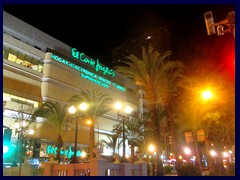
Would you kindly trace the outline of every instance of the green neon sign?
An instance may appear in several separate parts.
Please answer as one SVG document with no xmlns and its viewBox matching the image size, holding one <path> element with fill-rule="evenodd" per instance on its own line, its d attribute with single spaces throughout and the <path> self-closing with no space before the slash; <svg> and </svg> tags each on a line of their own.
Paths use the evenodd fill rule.
<svg viewBox="0 0 240 180">
<path fill-rule="evenodd" d="M 108 88 L 111 86 L 112 86 L 117 89 L 123 91 L 125 91 L 125 88 L 115 83 L 114 83 L 107 79 L 96 74 L 81 67 L 60 57 L 56 55 L 52 54 L 51 53 L 51 58 L 57 61 L 78 71 L 81 72 L 80 75 L 81 77 L 99 85 L 103 87 Z M 91 61 L 89 61 L 89 63 L 94 63 Z"/>
<path fill-rule="evenodd" d="M 60 155 L 65 155 L 69 158 L 71 158 L 74 154 L 74 152 L 73 152 L 71 147 L 70 147 L 66 150 L 62 150 L 61 148 L 60 153 Z M 53 147 L 50 145 L 49 144 L 46 148 L 46 153 L 49 154 L 55 154 L 56 156 L 58 148 L 59 147 Z M 82 153 L 78 150 L 76 155 L 77 157 L 81 156 Z"/>
<path fill-rule="evenodd" d="M 111 69 L 105 66 L 103 66 L 100 64 L 98 58 L 97 61 L 94 60 L 90 58 L 86 57 L 87 56 L 83 53 L 80 53 L 80 52 L 75 49 L 77 48 L 72 48 L 72 56 L 77 59 L 81 61 L 82 62 L 83 62 L 96 69 L 95 70 L 96 72 L 100 71 L 105 75 L 107 74 L 113 76 L 113 77 L 115 76 L 115 72 Z"/>
</svg>

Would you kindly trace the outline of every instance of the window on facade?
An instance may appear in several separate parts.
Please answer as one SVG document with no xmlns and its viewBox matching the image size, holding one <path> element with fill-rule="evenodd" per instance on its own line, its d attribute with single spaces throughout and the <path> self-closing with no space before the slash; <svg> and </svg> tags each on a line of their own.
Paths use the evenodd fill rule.
<svg viewBox="0 0 240 180">
<path fill-rule="evenodd" d="M 11 61 L 24 66 L 32 69 L 36 71 L 42 72 L 43 68 L 43 63 L 39 60 L 25 54 L 21 52 L 15 50 L 5 46 L 3 48 L 3 54 L 4 58 L 5 58 Z"/>
<path fill-rule="evenodd" d="M 33 103 L 35 108 L 36 106 L 36 109 L 39 105 L 39 102 L 34 101 Z"/>
<path fill-rule="evenodd" d="M 4 48 L 3 51 L 3 58 L 8 59 L 8 57 L 9 53 L 7 49 Z"/>
<path fill-rule="evenodd" d="M 38 71 L 41 72 L 43 71 L 43 65 L 39 64 L 38 67 Z"/>
<path fill-rule="evenodd" d="M 10 101 L 11 99 L 9 94 L 3 93 L 3 101 Z"/>
<path fill-rule="evenodd" d="M 24 62 L 22 59 L 18 59 L 17 57 L 16 63 L 22 65 L 23 65 L 23 61 Z"/>
<path fill-rule="evenodd" d="M 32 64 L 28 61 L 24 61 L 23 65 L 30 68 Z"/>
<path fill-rule="evenodd" d="M 32 65 L 31 68 L 36 71 L 38 70 L 38 66 L 36 65 Z"/>
<path fill-rule="evenodd" d="M 17 56 L 13 54 L 9 53 L 8 56 L 8 60 L 13 61 L 11 62 L 16 62 Z"/>
<path fill-rule="evenodd" d="M 22 52 L 17 52 L 17 57 L 20 59 L 24 60 L 25 58 L 25 54 L 21 53 Z"/>
<path fill-rule="evenodd" d="M 17 101 L 23 103 L 31 104 L 35 107 L 38 108 L 39 104 L 39 102 L 24 98 L 12 95 L 5 93 L 3 93 L 3 98 L 5 101 L 10 100 Z"/>
</svg>

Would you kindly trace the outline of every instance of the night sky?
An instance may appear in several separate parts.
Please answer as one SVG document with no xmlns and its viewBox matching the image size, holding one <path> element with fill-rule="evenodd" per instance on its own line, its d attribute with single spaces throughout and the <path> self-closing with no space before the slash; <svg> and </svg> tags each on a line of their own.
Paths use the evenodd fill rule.
<svg viewBox="0 0 240 180">
<path fill-rule="evenodd" d="M 150 5 L 148 4 L 140 5 L 136 4 L 132 5 L 112 5 L 108 4 L 90 5 L 78 4 L 72 5 L 68 4 L 60 5 L 29 5 L 25 4 L 13 5 L 8 5 L 4 4 L 3 10 L 13 15 L 70 46 L 78 49 L 78 50 L 95 59 L 99 59 L 104 64 L 111 67 L 111 54 L 112 48 L 119 46 L 123 43 L 149 32 L 159 27 L 163 27 L 167 28 L 171 35 L 173 48 L 173 59 L 186 61 L 187 57 L 203 47 L 212 48 L 217 52 L 228 51 L 233 49 L 234 43 L 234 39 L 232 33 L 227 33 L 223 36 L 212 35 L 208 36 L 206 30 L 203 14 L 208 11 L 212 11 L 215 22 L 224 20 L 229 12 L 234 10 L 234 5 L 208 5 L 168 4 L 154 4 Z M 219 53 L 219 58 L 223 56 Z"/>
</svg>

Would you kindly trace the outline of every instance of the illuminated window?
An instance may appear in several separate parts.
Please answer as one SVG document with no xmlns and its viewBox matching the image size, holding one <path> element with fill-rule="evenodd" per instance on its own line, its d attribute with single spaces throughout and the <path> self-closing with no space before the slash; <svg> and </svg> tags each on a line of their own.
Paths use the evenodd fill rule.
<svg viewBox="0 0 240 180">
<path fill-rule="evenodd" d="M 22 65 L 24 61 L 20 59 L 17 59 L 16 62 L 17 64 L 21 64 Z"/>
<path fill-rule="evenodd" d="M 34 107 L 38 108 L 39 104 L 39 102 L 34 101 L 33 105 L 34 103 Z"/>
<path fill-rule="evenodd" d="M 23 101 L 23 102 L 27 100 L 24 98 L 18 97 L 18 100 Z"/>
<path fill-rule="evenodd" d="M 24 61 L 23 64 L 24 66 L 29 67 L 31 66 L 31 63 L 27 61 Z"/>
<path fill-rule="evenodd" d="M 9 94 L 3 93 L 3 101 L 10 101 L 11 99 Z"/>
<path fill-rule="evenodd" d="M 43 66 L 42 65 L 38 65 L 38 71 L 41 72 L 43 71 Z"/>
<path fill-rule="evenodd" d="M 18 97 L 13 95 L 10 95 L 11 99 L 18 99 Z"/>
<path fill-rule="evenodd" d="M 38 70 L 38 66 L 36 65 L 32 65 L 31 68 L 36 71 Z"/>
<path fill-rule="evenodd" d="M 31 104 L 36 108 L 38 108 L 39 104 L 39 102 L 24 98 L 12 95 L 5 93 L 3 93 L 3 100 L 5 101 L 9 101 L 11 100 L 20 102 L 24 103 Z"/>
<path fill-rule="evenodd" d="M 13 62 L 15 62 L 17 58 L 17 56 L 13 54 L 9 53 L 8 57 L 8 61 L 9 60 Z"/>
<path fill-rule="evenodd" d="M 22 65 L 26 67 L 28 67 L 36 71 L 42 72 L 43 70 L 43 66 L 42 62 L 38 59 L 36 59 L 30 56 L 11 48 L 4 46 L 3 49 L 3 56 L 4 58 L 16 63 Z"/>
</svg>

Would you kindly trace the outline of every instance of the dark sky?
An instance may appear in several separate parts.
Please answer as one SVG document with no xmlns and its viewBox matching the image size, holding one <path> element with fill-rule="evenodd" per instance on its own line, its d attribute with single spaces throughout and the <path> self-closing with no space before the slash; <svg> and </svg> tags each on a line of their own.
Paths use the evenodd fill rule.
<svg viewBox="0 0 240 180">
<path fill-rule="evenodd" d="M 48 34 L 67 44 L 72 47 L 76 47 L 80 51 L 93 58 L 99 60 L 109 66 L 111 66 L 111 54 L 112 48 L 119 46 L 123 43 L 140 35 L 150 32 L 156 28 L 161 27 L 166 27 L 172 36 L 173 54 L 176 59 L 184 59 L 187 54 L 193 52 L 192 48 L 198 46 L 206 44 L 211 45 L 211 43 L 226 44 L 226 42 L 233 39 L 231 33 L 227 33 L 224 37 L 218 37 L 217 35 L 207 36 L 203 15 L 203 12 L 212 11 L 215 22 L 225 19 L 228 13 L 234 9 L 234 5 L 191 5 L 185 4 L 175 5 L 177 4 L 169 5 L 158 4 L 146 5 L 148 4 L 140 5 L 135 4 L 133 5 L 85 5 L 81 4 L 71 5 L 63 4 L 65 5 L 25 5 L 27 4 L 14 5 L 4 4 L 3 10 L 13 15 Z"/>
</svg>

